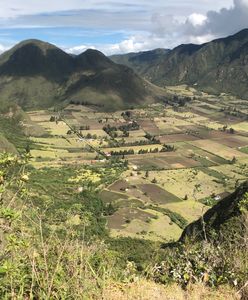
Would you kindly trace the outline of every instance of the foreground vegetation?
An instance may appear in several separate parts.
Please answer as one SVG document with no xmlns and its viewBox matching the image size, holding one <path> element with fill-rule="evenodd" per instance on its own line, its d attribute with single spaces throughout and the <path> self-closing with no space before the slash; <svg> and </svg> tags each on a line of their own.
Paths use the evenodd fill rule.
<svg viewBox="0 0 248 300">
<path fill-rule="evenodd" d="M 77 104 L 70 105 L 62 111 L 56 109 L 26 112 L 17 107 L 8 108 L 0 117 L 0 199 L 0 299 L 154 299 L 170 299 L 173 289 L 175 299 L 247 299 L 247 193 L 248 159 L 247 152 L 248 142 L 245 103 L 231 97 L 221 96 L 217 105 L 214 97 L 205 94 L 193 100 L 195 90 L 175 87 L 188 98 L 187 103 L 171 105 L 160 104 L 109 114 L 98 111 L 95 107 L 84 106 Z M 227 101 L 237 103 L 236 110 L 223 110 Z"/>
<path fill-rule="evenodd" d="M 58 207 L 59 202 L 53 202 L 54 208 L 42 194 L 38 196 L 38 178 L 27 165 L 28 155 L 17 157 L 3 154 L 0 159 L 1 201 L 0 220 L 1 218 L 0 279 L 1 283 L 0 294 L 1 299 L 111 299 L 115 297 L 123 298 L 136 290 L 144 299 L 148 299 L 151 287 L 154 286 L 163 299 L 167 299 L 168 294 L 172 287 L 164 288 L 158 283 L 167 285 L 176 284 L 182 288 L 176 288 L 178 294 L 176 299 L 182 299 L 186 294 L 191 295 L 195 294 L 196 285 L 201 287 L 201 293 L 208 299 L 223 299 L 228 296 L 228 299 L 235 299 L 242 295 L 246 298 L 247 260 L 247 238 L 246 233 L 247 227 L 225 234 L 221 242 L 214 233 L 209 232 L 207 240 L 191 243 L 185 242 L 180 245 L 163 247 L 158 243 L 124 238 L 120 239 L 110 239 L 105 228 L 104 215 L 108 214 L 108 210 L 97 196 L 97 186 L 105 182 L 96 179 L 92 184 L 87 183 L 83 191 L 78 191 L 78 202 L 71 205 L 71 209 L 66 208 L 66 200 Z M 243 194 L 239 207 L 242 218 L 247 217 L 247 194 Z M 47 176 L 41 173 L 49 170 L 40 172 L 41 185 L 39 191 L 49 184 L 41 181 Z M 119 169 L 121 165 L 113 163 L 113 170 Z M 72 177 L 71 182 L 82 179 L 78 177 Z M 219 291 L 219 286 L 229 285 L 223 292 L 223 286 Z M 37 197 L 43 200 L 42 205 L 37 201 Z M 139 299 L 137 295 L 132 294 L 133 299 Z M 128 286 L 133 288 L 132 292 L 128 291 Z M 239 291 L 237 295 L 232 289 Z M 211 290 L 203 286 L 210 286 Z M 227 226 L 231 224 L 227 223 L 223 225 Z"/>
</svg>

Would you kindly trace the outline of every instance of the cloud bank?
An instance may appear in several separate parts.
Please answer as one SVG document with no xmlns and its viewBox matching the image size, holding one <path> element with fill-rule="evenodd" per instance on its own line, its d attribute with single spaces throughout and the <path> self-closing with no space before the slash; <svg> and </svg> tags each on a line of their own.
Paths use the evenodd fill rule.
<svg viewBox="0 0 248 300">
<path fill-rule="evenodd" d="M 195 43 L 199 44 L 207 42 L 213 39 L 230 35 L 248 27 L 248 0 L 235 0 L 230 8 L 223 8 L 218 11 L 211 10 L 203 14 L 195 12 L 182 19 L 178 18 L 174 15 L 163 13 L 154 13 L 150 19 L 150 28 L 148 32 L 133 35 L 119 43 L 104 45 L 105 46 L 98 45 L 99 48 L 108 55 L 116 53 L 121 53 L 142 51 L 157 48 L 172 48 L 182 43 Z M 78 47 L 69 49 L 72 52 L 77 53 Z"/>
<path fill-rule="evenodd" d="M 87 1 L 75 0 L 66 1 L 64 0 L 44 1 L 24 0 L 2 0 L 0 15 L 0 28 L 12 28 L 14 33 L 20 28 L 28 30 L 32 28 L 49 28 L 48 32 L 52 31 L 54 38 L 58 33 L 58 28 L 77 28 L 74 41 L 69 44 L 67 42 L 73 33 L 72 29 L 67 40 L 66 36 L 53 42 L 68 52 L 78 54 L 89 48 L 96 48 L 108 55 L 120 53 L 143 51 L 158 48 L 172 48 L 182 43 L 203 43 L 213 39 L 233 34 L 244 28 L 248 28 L 248 0 L 219 0 L 217 4 L 215 0 L 182 0 L 159 0 L 155 1 L 141 0 L 137 4 L 130 0 L 113 0 L 108 2 L 100 0 L 91 0 Z M 112 32 L 113 39 L 90 39 L 84 36 L 76 38 L 78 30 L 87 30 L 94 36 L 99 32 Z M 7 48 L 6 40 L 1 39 L 1 29 L 0 30 L 0 53 Z M 9 46 L 14 40 L 18 41 L 19 37 L 13 36 L 8 41 Z M 46 34 L 36 37 L 46 39 Z M 121 39 L 116 37 L 122 31 Z"/>
</svg>

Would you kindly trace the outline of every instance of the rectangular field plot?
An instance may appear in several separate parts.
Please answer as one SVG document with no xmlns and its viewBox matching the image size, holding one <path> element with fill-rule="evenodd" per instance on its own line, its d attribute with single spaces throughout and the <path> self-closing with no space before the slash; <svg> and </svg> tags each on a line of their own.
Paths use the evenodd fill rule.
<svg viewBox="0 0 248 300">
<path fill-rule="evenodd" d="M 127 219 L 129 223 L 130 222 L 133 220 L 137 220 L 144 221 L 144 222 L 154 215 L 151 215 L 153 214 L 141 210 L 136 208 L 131 208 L 127 207 L 125 208 L 121 208 L 111 216 L 109 217 L 107 217 L 108 223 L 108 227 L 112 229 L 122 229 L 127 223 Z"/>
<path fill-rule="evenodd" d="M 248 122 L 239 122 L 241 123 L 234 124 L 233 123 L 232 128 L 237 131 L 246 132 L 248 132 Z"/>
<path fill-rule="evenodd" d="M 245 168 L 239 168 L 241 167 L 237 165 L 233 165 L 227 164 L 228 165 L 224 165 L 212 167 L 209 169 L 215 170 L 219 172 L 220 172 L 226 176 L 228 176 L 232 181 L 239 180 L 245 180 L 247 177 L 245 173 L 246 170 L 247 172 L 248 170 L 247 166 L 245 170 L 243 169 Z"/>
<path fill-rule="evenodd" d="M 141 136 L 142 137 L 128 136 L 130 137 L 125 137 L 124 140 L 125 144 L 142 142 L 147 142 L 147 139 L 146 138 Z M 122 138 L 116 138 L 117 141 L 121 142 L 122 140 Z"/>
<path fill-rule="evenodd" d="M 142 158 L 140 154 L 140 157 L 129 157 L 129 159 L 128 159 L 131 164 L 135 165 L 140 169 L 145 169 L 162 168 L 169 169 L 170 167 L 170 165 L 163 160 L 158 157 L 152 157 L 142 155 Z"/>
<path fill-rule="evenodd" d="M 103 190 L 100 194 L 100 196 L 101 200 L 105 203 L 112 203 L 117 201 L 121 199 L 126 199 L 127 201 L 128 197 L 125 194 L 114 192 L 106 190 Z"/>
<path fill-rule="evenodd" d="M 179 127 L 185 126 L 189 126 L 190 124 L 190 123 L 186 121 L 181 119 L 169 118 L 165 117 L 167 118 L 160 118 L 155 120 L 155 123 L 157 127 L 160 131 L 160 134 L 167 134 L 180 133 L 180 131 L 181 131 Z"/>
<path fill-rule="evenodd" d="M 172 194 L 158 186 L 154 184 L 142 184 L 137 186 L 143 193 L 151 199 L 153 203 L 158 204 L 164 204 L 178 202 L 182 201 L 178 197 L 173 194 Z"/>
<path fill-rule="evenodd" d="M 31 120 L 31 121 L 39 123 L 40 122 L 49 122 L 50 119 L 52 115 L 52 112 L 47 112 L 49 111 L 40 110 L 42 111 L 31 111 L 27 113 Z"/>
<path fill-rule="evenodd" d="M 92 119 L 87 119 L 89 118 L 81 115 L 75 114 L 73 114 L 74 119 L 76 122 L 76 124 L 74 120 L 74 126 L 75 124 L 79 130 L 80 126 L 89 126 L 90 128 L 90 130 L 101 130 L 103 126 L 104 125 L 98 122 L 100 121 Z"/>
<path fill-rule="evenodd" d="M 164 241 L 178 240 L 180 236 L 182 231 L 176 224 L 171 222 L 170 218 L 160 213 L 155 213 L 157 214 L 150 217 L 146 220 L 133 219 L 130 223 L 126 224 L 122 229 L 114 229 L 110 228 L 110 235 L 113 237 L 126 237 L 139 238 L 156 241 L 161 241 L 166 242 Z M 157 218 L 152 218 L 155 216 Z M 163 228 L 163 230 L 160 229 Z"/>
<path fill-rule="evenodd" d="M 185 195 L 190 200 L 202 199 L 202 198 L 210 196 L 212 193 L 219 194 L 227 189 L 222 183 L 218 183 L 214 177 L 210 176 L 203 172 L 198 170 L 192 169 L 180 169 L 178 170 L 152 171 L 149 172 L 149 178 L 155 178 L 160 186 L 170 193 L 175 195 L 179 198 L 184 199 Z"/>
<path fill-rule="evenodd" d="M 215 154 L 219 156 L 229 160 L 233 159 L 233 157 L 237 157 L 236 158 L 247 156 L 247 155 L 230 147 L 223 145 L 215 141 L 211 140 L 201 140 L 197 141 L 190 142 L 190 144 L 191 144 L 202 149 Z"/>
<path fill-rule="evenodd" d="M 194 126 L 190 126 L 180 127 L 180 129 L 185 131 L 198 138 L 199 139 L 205 139 L 220 138 L 224 138 L 229 135 L 229 134 L 222 131 L 218 130 L 211 129 L 205 126 L 200 126 L 196 125 Z"/>
<path fill-rule="evenodd" d="M 154 167 L 154 168 L 163 169 L 170 169 L 185 168 L 189 168 L 199 166 L 201 166 L 201 163 L 194 160 L 190 158 L 188 158 L 176 153 L 160 153 L 156 155 L 155 154 L 141 155 L 135 155 L 134 157 L 130 156 L 128 159 L 130 163 L 136 165 L 141 169 L 147 169 Z"/>
<path fill-rule="evenodd" d="M 159 137 L 160 142 L 165 144 L 170 143 L 186 141 L 194 141 L 198 139 L 197 137 L 188 134 L 184 134 L 181 133 L 177 134 L 170 134 Z"/>
<path fill-rule="evenodd" d="M 222 138 L 215 139 L 213 140 L 217 141 L 217 142 L 232 148 L 235 148 L 248 146 L 248 137 L 241 136 L 237 135 L 230 135 Z"/>
<path fill-rule="evenodd" d="M 207 162 L 207 166 L 209 166 L 219 164 L 225 164 L 230 163 L 225 159 L 223 158 L 198 147 L 193 145 L 190 141 L 185 143 L 184 142 L 176 144 L 177 150 L 177 152 L 182 154 L 189 158 L 191 158 L 195 160 L 200 162 L 204 167 Z"/>
<path fill-rule="evenodd" d="M 52 135 L 67 135 L 68 130 L 70 129 L 68 125 L 65 123 L 61 121 L 57 122 L 59 123 L 53 122 L 39 122 L 39 126 L 40 124 L 46 131 Z"/>
<path fill-rule="evenodd" d="M 118 180 L 109 186 L 108 189 L 112 191 L 121 192 L 125 191 L 125 190 L 130 188 L 130 185 L 128 181 L 124 180 L 120 179 L 122 180 Z"/>
<path fill-rule="evenodd" d="M 162 133 L 156 125 L 154 121 L 148 120 L 139 120 L 138 123 L 144 131 L 152 135 L 158 135 Z"/>
</svg>

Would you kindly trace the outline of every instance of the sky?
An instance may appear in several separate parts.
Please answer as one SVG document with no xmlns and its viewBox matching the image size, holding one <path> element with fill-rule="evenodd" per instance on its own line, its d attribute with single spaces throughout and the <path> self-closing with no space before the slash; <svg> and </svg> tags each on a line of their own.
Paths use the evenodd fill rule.
<svg viewBox="0 0 248 300">
<path fill-rule="evenodd" d="M 0 0 L 0 54 L 20 41 L 33 38 L 53 43 L 67 52 L 78 54 L 89 48 L 98 49 L 107 55 L 143 51 L 159 48 L 172 48 L 183 43 L 203 43 L 213 39 L 230 35 L 248 27 L 248 0 L 141 0 L 137 1 L 131 0 L 112 0 L 106 1 L 96 0 Z"/>
</svg>

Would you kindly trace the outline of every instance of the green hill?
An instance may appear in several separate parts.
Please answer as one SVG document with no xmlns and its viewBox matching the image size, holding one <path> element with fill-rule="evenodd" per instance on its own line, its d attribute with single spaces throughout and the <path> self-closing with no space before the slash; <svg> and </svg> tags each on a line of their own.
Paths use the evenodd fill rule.
<svg viewBox="0 0 248 300">
<path fill-rule="evenodd" d="M 128 59 L 128 65 L 149 81 L 160 86 L 186 84 L 197 87 L 205 91 L 212 93 L 220 93 L 222 92 L 234 94 L 244 98 L 248 96 L 248 87 L 247 83 L 248 77 L 247 67 L 248 43 L 248 29 L 244 29 L 237 34 L 200 45 L 189 44 L 181 45 L 170 51 L 163 52 L 157 56 L 152 60 L 147 59 L 141 60 L 137 60 L 139 53 L 135 57 L 133 53 L 129 59 L 127 55 L 124 60 L 122 56 L 113 58 L 114 61 L 126 64 Z"/>
<path fill-rule="evenodd" d="M 66 53 L 60 49 L 48 43 L 36 40 L 28 40 L 17 45 L 13 48 L 0 56 L 0 72 L 1 104 L 12 103 L 16 103 L 27 109 L 53 106 L 62 102 L 74 100 L 80 102 L 85 102 L 102 106 L 107 110 L 127 107 L 131 104 L 142 104 L 155 101 L 157 96 L 163 95 L 164 91 L 147 82 L 127 67 L 119 65 L 114 63 L 100 52 L 95 50 L 89 50 L 77 56 L 73 56 Z"/>
</svg>

